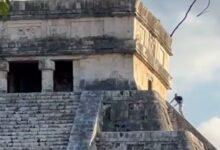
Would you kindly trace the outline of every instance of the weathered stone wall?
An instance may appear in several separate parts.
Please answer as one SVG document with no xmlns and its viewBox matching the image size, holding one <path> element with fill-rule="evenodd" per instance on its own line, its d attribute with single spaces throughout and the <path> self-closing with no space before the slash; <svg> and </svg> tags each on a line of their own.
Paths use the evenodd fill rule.
<svg viewBox="0 0 220 150">
<path fill-rule="evenodd" d="M 135 46 L 134 41 L 130 40 L 118 40 L 117 38 L 109 37 L 91 37 L 78 39 L 76 38 L 70 38 L 72 39 L 66 38 L 53 37 L 49 38 L 31 40 L 27 40 L 16 42 L 18 41 L 12 41 L 4 43 L 3 40 L 0 46 L 0 56 L 6 59 L 10 59 L 11 55 L 13 57 L 31 57 L 33 60 L 33 55 L 34 57 L 41 56 L 64 56 L 83 55 L 95 54 L 118 53 L 134 53 L 135 51 Z"/>
<path fill-rule="evenodd" d="M 149 29 L 142 24 L 139 20 L 135 18 L 134 21 L 134 30 L 135 38 L 137 42 L 137 49 L 141 51 L 142 51 L 143 55 L 147 56 L 146 57 L 150 55 L 150 57 L 155 58 L 164 68 L 164 69 L 168 71 L 169 69 L 169 65 L 170 51 L 169 51 L 165 48 L 161 44 L 157 38 L 158 37 L 155 37 Z"/>
<path fill-rule="evenodd" d="M 170 55 L 172 55 L 168 49 L 164 48 L 164 47 L 159 41 L 157 37 L 153 34 L 152 33 L 149 28 L 144 26 L 139 20 L 135 18 L 134 21 L 134 31 L 136 42 L 136 48 L 137 54 L 134 58 L 136 62 L 141 65 L 133 64 L 137 66 L 135 70 L 139 69 L 144 70 L 145 74 L 155 74 L 151 76 L 157 76 L 157 78 L 155 82 L 154 81 L 156 89 L 158 89 L 159 88 L 162 94 L 163 98 L 166 98 L 166 94 L 167 90 L 171 88 L 170 86 L 172 78 L 170 74 L 169 73 L 169 67 Z M 145 85 L 147 81 L 144 77 L 139 77 L 142 75 L 137 74 L 136 76 L 136 80 L 143 80 L 141 84 L 139 86 Z M 145 63 L 149 67 L 144 67 L 146 65 L 142 65 Z M 156 82 L 159 80 L 157 80 L 159 77 L 160 81 L 161 82 Z M 165 90 L 163 87 L 164 85 L 166 88 Z M 161 83 L 163 84 L 161 87 Z"/>
<path fill-rule="evenodd" d="M 94 16 L 100 16 L 125 15 L 129 15 L 134 12 L 136 0 L 85 0 L 81 1 L 71 0 L 42 0 L 34 1 L 28 0 L 26 1 L 13 1 L 11 4 L 11 14 L 9 18 L 7 19 L 19 19 L 17 18 L 34 19 L 29 16 L 34 14 L 34 18 L 42 18 L 43 15 L 48 14 L 45 18 L 69 17 L 73 17 Z"/>
<path fill-rule="evenodd" d="M 135 83 L 133 79 L 132 56 L 133 55 L 121 54 L 107 54 L 105 55 L 93 55 L 85 59 L 83 59 L 79 60 L 79 73 L 80 89 L 91 90 L 109 90 L 132 89 L 136 89 L 136 87 Z"/>
<path fill-rule="evenodd" d="M 113 51 L 121 52 L 125 51 L 128 52 L 135 49 L 134 41 L 132 41 L 133 35 L 133 17 L 122 17 L 124 18 L 116 17 L 96 18 L 67 19 L 43 20 L 23 20 L 0 22 L 0 40 L 1 38 L 0 47 L 0 54 L 5 56 L 14 54 L 13 56 L 21 55 L 25 56 L 30 55 L 34 56 L 39 55 L 67 55 L 79 53 L 88 53 L 101 52 L 100 50 L 109 52 Z"/>
<path fill-rule="evenodd" d="M 103 122 L 102 131 L 109 132 L 142 131 L 172 131 L 172 125 L 170 121 L 165 103 L 156 92 L 136 91 L 120 91 L 118 92 L 107 92 L 103 93 L 104 95 L 102 107 L 103 115 Z"/>
<path fill-rule="evenodd" d="M 66 1 L 56 0 L 39 0 L 37 1 L 15 1 L 11 2 L 11 6 L 10 15 L 0 22 L 0 26 L 2 38 L 1 41 L 7 39 L 13 40 L 23 39 L 21 40 L 27 39 L 29 40 L 33 38 L 37 39 L 41 38 L 52 37 L 75 38 L 76 35 L 78 38 L 85 37 L 101 36 L 105 35 L 121 38 L 135 38 L 134 33 L 134 22 L 135 20 L 141 24 L 145 29 L 149 30 L 151 34 L 164 48 L 171 55 L 171 39 L 159 22 L 143 5 L 139 0 L 110 0 L 96 0 L 76 1 L 64 0 Z M 20 41 L 9 43 L 9 45 L 17 45 L 13 48 L 22 44 Z M 7 45 L 6 41 L 3 42 Z M 39 40 L 35 41 L 39 43 Z"/>
<path fill-rule="evenodd" d="M 87 17 L 120 16 L 136 16 L 141 23 L 150 30 L 153 35 L 158 38 L 159 42 L 163 45 L 165 49 L 171 52 L 171 39 L 168 33 L 164 29 L 161 25 L 157 18 L 155 18 L 152 14 L 143 4 L 140 0 L 90 0 L 78 1 L 64 0 L 66 1 L 60 0 L 44 0 L 32 1 L 12 1 L 11 6 L 10 16 L 4 19 L 9 20 L 18 20 L 47 19 L 54 18 L 52 19 L 63 18 L 72 18 Z"/>
<path fill-rule="evenodd" d="M 189 132 L 180 131 L 180 132 L 175 131 L 169 132 L 160 131 L 156 132 L 139 132 L 135 131 L 137 132 L 104 132 L 100 134 L 97 138 L 97 150 L 150 150 L 205 150 L 203 144 L 193 135 Z"/>
<path fill-rule="evenodd" d="M 134 17 L 128 17 L 108 17 L 102 18 L 104 17 L 97 18 L 93 17 L 89 18 L 64 19 L 44 20 L 20 20 L 12 21 L 0 22 L 1 33 L 0 38 L 6 40 L 6 39 L 14 41 L 21 40 L 26 40 L 50 37 L 76 38 L 95 37 L 101 36 L 105 36 L 116 37 L 120 39 L 128 39 L 128 38 L 132 39 L 133 35 L 133 21 Z"/>
<path fill-rule="evenodd" d="M 31 93 L 29 94 L 1 94 L 0 97 L 0 150 L 25 150 L 23 149 L 32 150 L 41 150 L 45 149 L 62 150 L 66 150 L 69 140 L 70 133 L 72 126 L 74 122 L 76 111 L 79 105 L 79 95 L 72 93 Z"/>
<path fill-rule="evenodd" d="M 148 87 L 148 80 L 152 81 L 152 89 L 160 94 L 164 101 L 165 100 L 167 99 L 167 95 L 170 83 L 166 83 L 171 81 L 169 80 L 171 79 L 166 80 L 166 79 L 160 77 L 160 73 L 158 73 L 155 69 L 148 66 L 141 61 L 137 56 L 133 56 L 133 60 L 134 74 L 134 78 L 135 82 L 137 85 L 138 89 L 145 90 L 149 90 Z"/>
</svg>

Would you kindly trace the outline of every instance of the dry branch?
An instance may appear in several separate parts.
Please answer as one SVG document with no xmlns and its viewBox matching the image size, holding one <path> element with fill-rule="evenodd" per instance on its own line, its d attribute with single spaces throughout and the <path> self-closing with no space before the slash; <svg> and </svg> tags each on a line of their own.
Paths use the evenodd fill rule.
<svg viewBox="0 0 220 150">
<path fill-rule="evenodd" d="M 197 1 L 198 0 L 194 0 L 191 4 L 186 13 L 184 17 L 178 24 L 174 29 L 170 35 L 172 37 L 176 31 L 182 24 L 187 18 L 189 13 L 194 5 Z"/>
<path fill-rule="evenodd" d="M 204 14 L 210 6 L 211 2 L 211 0 L 208 0 L 207 6 L 196 16 L 198 17 Z"/>
</svg>

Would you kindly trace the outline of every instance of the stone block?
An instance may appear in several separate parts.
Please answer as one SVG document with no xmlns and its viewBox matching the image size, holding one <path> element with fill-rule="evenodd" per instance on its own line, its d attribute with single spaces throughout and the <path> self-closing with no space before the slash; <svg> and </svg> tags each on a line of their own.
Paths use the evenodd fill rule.
<svg viewBox="0 0 220 150">
<path fill-rule="evenodd" d="M 6 61 L 0 61 L 0 71 L 3 71 L 8 72 L 9 70 L 9 63 Z"/>
<path fill-rule="evenodd" d="M 43 60 L 39 61 L 39 69 L 42 70 L 55 70 L 55 65 L 54 61 L 47 59 L 41 59 Z"/>
</svg>

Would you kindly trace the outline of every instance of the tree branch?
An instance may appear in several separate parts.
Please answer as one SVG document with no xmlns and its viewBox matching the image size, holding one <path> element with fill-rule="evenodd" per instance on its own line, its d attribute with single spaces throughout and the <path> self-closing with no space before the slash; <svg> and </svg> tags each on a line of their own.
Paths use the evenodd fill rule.
<svg viewBox="0 0 220 150">
<path fill-rule="evenodd" d="M 189 7 L 184 17 L 178 24 L 174 29 L 170 35 L 172 37 L 176 31 L 182 24 L 187 18 L 189 13 L 194 5 L 197 1 L 198 0 L 194 0 Z"/>
<path fill-rule="evenodd" d="M 211 0 L 208 0 L 207 6 L 196 16 L 199 17 L 205 13 L 210 6 L 211 2 Z"/>
</svg>

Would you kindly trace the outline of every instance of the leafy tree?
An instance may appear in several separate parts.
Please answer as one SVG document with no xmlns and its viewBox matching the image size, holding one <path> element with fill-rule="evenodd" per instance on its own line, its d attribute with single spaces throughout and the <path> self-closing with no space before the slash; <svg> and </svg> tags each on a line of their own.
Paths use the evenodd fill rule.
<svg viewBox="0 0 220 150">
<path fill-rule="evenodd" d="M 9 2 L 10 4 L 9 0 L 0 0 L 0 16 L 6 16 L 8 14 L 9 10 Z"/>
</svg>

